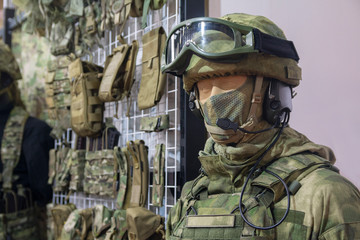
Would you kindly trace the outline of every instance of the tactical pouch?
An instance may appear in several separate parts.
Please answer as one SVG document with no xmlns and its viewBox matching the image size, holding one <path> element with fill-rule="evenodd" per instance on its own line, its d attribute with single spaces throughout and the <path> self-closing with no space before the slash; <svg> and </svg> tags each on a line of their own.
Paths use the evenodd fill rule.
<svg viewBox="0 0 360 240">
<path fill-rule="evenodd" d="M 124 72 L 125 66 L 126 60 L 125 60 L 128 54 L 129 46 L 126 44 L 124 44 L 114 49 L 114 54 L 110 55 L 107 60 L 109 62 L 105 69 L 104 73 L 99 89 L 99 99 L 104 102 L 108 102 L 115 101 L 119 100 L 121 98 L 122 88 L 123 86 L 121 73 Z"/>
<path fill-rule="evenodd" d="M 87 33 L 90 34 L 92 34 L 96 32 L 97 30 L 97 26 L 95 18 L 94 8 L 93 5 L 90 5 L 85 8 L 86 26 L 85 28 Z"/>
<path fill-rule="evenodd" d="M 87 62 L 82 62 L 79 58 L 69 65 L 69 75 L 71 79 L 71 122 L 72 128 L 78 135 L 83 137 L 88 136 L 94 136 L 100 133 L 102 127 L 103 109 L 103 105 L 98 96 L 98 91 L 100 84 L 100 73 L 102 73 L 102 68 L 91 63 Z"/>
<path fill-rule="evenodd" d="M 161 27 L 151 31 L 142 36 L 143 46 L 142 69 L 142 77 L 139 90 L 138 97 L 138 105 L 140 110 L 146 109 L 155 106 L 160 100 L 163 94 L 166 80 L 165 75 L 162 74 L 160 70 L 160 58 L 162 50 L 164 47 L 166 36 L 164 29 Z"/>
<path fill-rule="evenodd" d="M 158 144 L 154 147 L 156 148 L 156 152 L 153 163 L 153 183 L 152 198 L 152 202 L 153 206 L 156 206 L 161 207 L 162 205 L 164 193 L 164 180 L 165 152 L 165 145 L 163 144 Z"/>
<path fill-rule="evenodd" d="M 74 28 L 72 24 L 66 20 L 62 19 L 57 22 L 52 24 L 51 31 L 50 40 L 51 38 L 51 46 L 50 50 L 52 55 L 56 56 L 60 55 L 64 55 L 68 54 L 72 52 L 74 47 L 73 37 L 74 33 Z"/>
<path fill-rule="evenodd" d="M 131 17 L 141 17 L 143 13 L 143 10 L 144 0 L 132 0 L 130 14 Z"/>
<path fill-rule="evenodd" d="M 91 230 L 92 226 L 92 216 L 93 210 L 92 208 L 89 208 L 85 209 L 76 209 L 73 211 L 71 213 L 68 217 L 66 221 L 62 230 L 61 236 L 61 240 L 74 240 L 72 239 L 87 240 L 92 234 Z"/>
<path fill-rule="evenodd" d="M 152 117 L 145 117 L 141 118 L 140 123 L 140 129 L 141 131 L 150 132 L 156 132 L 164 130 L 169 128 L 169 115 L 158 115 L 160 116 Z"/>
<path fill-rule="evenodd" d="M 105 240 L 107 230 L 111 227 L 111 218 L 113 214 L 113 211 L 108 209 L 108 208 L 103 205 L 96 205 L 93 209 L 93 219 L 92 232 L 95 239 L 100 240 Z"/>
<path fill-rule="evenodd" d="M 55 71 L 49 72 L 51 71 L 49 71 L 46 76 L 45 81 L 45 92 L 46 98 L 45 98 L 48 110 L 49 118 L 55 120 L 56 118 L 56 112 L 54 100 L 54 92 L 53 83 L 55 75 Z"/>
<path fill-rule="evenodd" d="M 61 236 L 62 230 L 66 221 L 68 217 L 71 213 L 73 211 L 77 208 L 76 207 L 74 204 L 67 204 L 65 205 L 58 205 L 51 209 L 51 213 L 53 218 L 55 228 L 54 231 L 55 239 L 57 240 L 61 240 Z"/>
<path fill-rule="evenodd" d="M 132 159 L 132 169 L 130 170 L 132 173 L 132 186 L 130 203 L 130 207 L 136 207 L 141 206 L 141 207 L 145 206 L 147 200 L 148 186 L 148 176 L 149 172 L 148 161 L 148 151 L 143 140 L 136 140 L 135 142 L 131 141 L 127 141 L 127 148 L 129 152 Z"/>
<path fill-rule="evenodd" d="M 55 192 L 59 192 L 67 190 L 69 181 L 69 167 L 71 163 L 71 149 L 67 147 L 65 147 L 57 150 L 56 155 L 56 162 L 55 164 L 56 168 L 55 183 L 53 186 L 53 191 Z"/>
<path fill-rule="evenodd" d="M 160 239 L 165 239 L 164 224 L 165 220 L 162 216 L 157 215 L 151 211 L 141 207 L 131 208 L 127 209 L 126 216 L 126 220 L 128 227 L 128 236 L 130 240 L 134 240 L 157 239 L 162 240 Z"/>
</svg>

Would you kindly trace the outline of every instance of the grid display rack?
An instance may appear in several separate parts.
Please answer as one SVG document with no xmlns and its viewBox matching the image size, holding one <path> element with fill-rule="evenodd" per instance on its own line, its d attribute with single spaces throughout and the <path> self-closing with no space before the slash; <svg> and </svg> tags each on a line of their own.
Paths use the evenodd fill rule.
<svg viewBox="0 0 360 240">
<path fill-rule="evenodd" d="M 180 187 L 179 179 L 180 163 L 180 79 L 172 76 L 168 75 L 164 94 L 158 104 L 150 109 L 140 110 L 137 105 L 137 97 L 141 79 L 142 35 L 153 29 L 162 26 L 167 34 L 180 20 L 180 4 L 179 0 L 168 0 L 161 10 L 149 11 L 147 22 L 148 26 L 144 29 L 141 28 L 141 18 L 135 18 L 129 17 L 122 35 L 126 43 L 131 44 L 132 40 L 136 39 L 139 43 L 139 50 L 136 62 L 135 82 L 131 91 L 130 117 L 125 116 L 128 109 L 128 104 L 126 99 L 118 102 L 105 103 L 105 108 L 104 117 L 112 117 L 115 126 L 121 134 L 119 141 L 119 146 L 126 146 L 126 142 L 132 140 L 142 139 L 148 147 L 149 173 L 149 189 L 146 207 L 156 213 L 166 217 L 170 211 L 171 207 L 175 205 Z M 152 183 L 153 159 L 155 155 L 155 144 L 163 143 L 165 146 L 165 189 L 164 194 L 163 207 L 156 207 L 151 204 Z M 121 45 L 116 36 L 120 35 L 118 28 L 115 28 L 105 33 L 105 38 L 102 39 L 104 48 L 96 48 L 92 50 L 92 60 L 96 64 L 104 66 L 106 57 L 112 53 L 113 49 Z M 79 208 L 89 208 L 101 203 L 111 209 L 115 209 L 115 199 L 86 194 L 77 192 L 69 195 L 69 202 L 73 203 Z M 151 133 L 140 131 L 140 119 L 144 117 L 161 115 L 162 114 L 169 114 L 169 128 L 160 132 L 151 132 Z M 66 202 L 67 192 L 58 192 L 53 194 L 53 204 L 63 204 Z M 68 140 L 74 147 L 74 134 L 69 128 L 67 132 L 62 138 Z M 56 149 L 62 145 L 60 141 L 55 141 Z"/>
</svg>

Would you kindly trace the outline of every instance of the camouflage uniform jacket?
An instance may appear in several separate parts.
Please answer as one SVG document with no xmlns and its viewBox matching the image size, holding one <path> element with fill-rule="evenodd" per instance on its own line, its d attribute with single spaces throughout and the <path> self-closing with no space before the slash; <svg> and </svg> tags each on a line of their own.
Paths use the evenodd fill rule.
<svg viewBox="0 0 360 240">
<path fill-rule="evenodd" d="M 360 194 L 357 188 L 335 171 L 331 170 L 334 157 L 330 149 L 312 143 L 304 136 L 289 128 L 288 128 L 270 152 L 265 155 L 263 161 L 270 164 L 267 168 L 276 173 L 284 179 L 288 186 L 293 182 L 298 181 L 301 187 L 290 196 L 290 211 L 283 223 L 271 230 L 256 230 L 245 223 L 238 210 L 240 195 L 245 179 L 253 162 L 249 161 L 237 161 L 240 155 L 250 156 L 259 150 L 249 148 L 250 144 L 242 146 L 243 150 L 239 148 L 220 147 L 210 139 L 199 157 L 204 171 L 198 178 L 184 185 L 180 199 L 170 212 L 167 223 L 167 239 L 310 239 L 360 239 Z M 246 188 L 242 202 L 245 207 L 245 217 L 252 223 L 258 226 L 269 226 L 279 221 L 287 210 L 287 198 L 282 184 L 275 178 L 263 171 L 261 174 L 251 179 Z"/>
</svg>

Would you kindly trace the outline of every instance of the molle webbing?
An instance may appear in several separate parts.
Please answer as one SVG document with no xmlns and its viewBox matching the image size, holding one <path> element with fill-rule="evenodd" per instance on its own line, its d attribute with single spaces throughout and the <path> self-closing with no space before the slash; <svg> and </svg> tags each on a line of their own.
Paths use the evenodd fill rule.
<svg viewBox="0 0 360 240">
<path fill-rule="evenodd" d="M 67 147 L 64 147 L 57 150 L 56 153 L 55 167 L 56 171 L 55 179 L 55 183 L 53 186 L 53 191 L 57 192 L 66 191 L 68 187 L 69 181 L 69 177 L 70 177 L 69 173 L 71 162 L 71 157 L 72 149 L 71 149 Z"/>
<path fill-rule="evenodd" d="M 121 72 L 120 68 L 125 68 L 124 61 L 126 64 L 126 58 L 128 54 L 129 46 L 126 44 L 121 45 L 121 46 L 114 49 L 114 54 L 109 56 L 107 61 L 109 62 L 105 69 L 104 73 L 99 89 L 99 99 L 104 102 L 116 101 L 121 99 L 121 93 L 122 91 L 121 86 L 121 82 L 122 80 L 117 73 Z"/>
<path fill-rule="evenodd" d="M 82 62 L 79 58 L 69 65 L 69 76 L 71 80 L 71 121 L 72 129 L 80 136 L 84 137 L 97 135 L 101 132 L 103 117 L 103 105 L 98 96 L 98 91 L 100 84 L 100 75 L 102 72 L 102 68 L 91 63 L 87 62 Z"/>
<path fill-rule="evenodd" d="M 84 174 L 85 164 L 85 158 L 86 150 L 82 149 L 76 149 L 71 152 L 71 158 L 70 175 L 69 190 L 72 191 L 82 191 L 83 189 Z"/>
<path fill-rule="evenodd" d="M 67 56 L 57 56 L 56 59 L 48 62 L 48 70 L 47 75 L 45 79 L 45 85 L 46 101 L 48 108 L 49 118 L 56 121 L 55 127 L 52 132 L 52 136 L 57 139 L 61 138 L 63 132 L 67 129 L 71 127 L 70 120 L 70 114 L 71 96 L 70 91 L 71 93 L 70 83 L 68 73 L 68 67 L 71 62 L 71 58 Z"/>
<path fill-rule="evenodd" d="M 166 34 L 164 29 L 161 27 L 152 30 L 149 32 L 143 35 L 142 39 L 143 45 L 142 68 L 142 77 L 139 90 L 138 97 L 138 105 L 140 110 L 146 109 L 154 106 L 160 101 L 163 94 L 166 81 L 166 75 L 161 73 L 160 68 L 160 57 L 165 45 L 166 38 Z"/>
<path fill-rule="evenodd" d="M 163 144 L 158 144 L 154 147 L 156 148 L 156 152 L 155 156 L 153 160 L 153 183 L 152 198 L 152 202 L 153 206 L 157 206 L 161 207 L 162 205 L 164 193 L 164 186 L 165 182 L 164 179 L 165 151 L 165 145 Z"/>
<path fill-rule="evenodd" d="M 24 128 L 28 117 L 28 113 L 20 107 L 14 107 L 10 113 L 9 117 L 6 123 L 2 139 L 1 150 L 1 159 L 3 166 L 3 171 L 0 176 L 0 181 L 2 184 L 3 189 L 7 189 L 11 190 L 13 186 L 12 185 L 15 180 L 16 176 L 13 175 L 13 172 L 18 163 L 20 159 L 21 150 Z"/>
<path fill-rule="evenodd" d="M 135 142 L 131 141 L 127 142 L 127 147 L 132 159 L 133 164 L 132 169 L 132 189 L 130 203 L 130 207 L 144 207 L 146 203 L 148 190 L 148 173 L 149 171 L 147 153 L 148 155 L 147 148 L 143 140 L 136 140 Z"/>
</svg>

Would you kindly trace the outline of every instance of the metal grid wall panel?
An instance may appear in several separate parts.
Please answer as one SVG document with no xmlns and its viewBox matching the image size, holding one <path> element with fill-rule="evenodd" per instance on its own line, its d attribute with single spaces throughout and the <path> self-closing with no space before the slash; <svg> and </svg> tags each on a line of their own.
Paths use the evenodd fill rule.
<svg viewBox="0 0 360 240">
<path fill-rule="evenodd" d="M 121 134 L 119 141 L 119 147 L 125 147 L 127 141 L 140 139 L 144 140 L 148 148 L 149 172 L 149 187 L 147 204 L 147 208 L 167 218 L 170 208 L 175 205 L 179 190 L 180 153 L 180 79 L 168 75 L 164 94 L 158 104 L 150 109 L 140 110 L 137 105 L 137 97 L 140 85 L 142 68 L 141 61 L 143 53 L 141 40 L 143 35 L 151 30 L 162 26 L 167 33 L 180 21 L 179 12 L 179 0 L 168 0 L 166 4 L 162 9 L 154 11 L 150 10 L 148 16 L 148 26 L 144 29 L 141 28 L 141 17 L 137 18 L 129 18 L 122 35 L 126 43 L 131 44 L 132 40 L 137 40 L 139 43 L 139 50 L 136 62 L 135 82 L 131 91 L 130 103 L 126 99 L 116 102 L 105 103 L 105 107 L 104 118 L 112 116 L 114 124 Z M 153 159 L 155 155 L 155 145 L 161 143 L 165 145 L 165 189 L 164 194 L 163 207 L 156 207 L 151 205 L 152 185 Z M 110 208 L 115 209 L 115 199 L 108 198 L 80 193 L 74 193 L 69 196 L 65 193 L 54 193 L 53 204 L 62 204 L 66 202 L 66 197 L 79 208 L 87 208 L 92 207 L 98 204 L 102 204 Z M 92 58 L 88 57 L 87 60 L 91 60 L 98 65 L 104 66 L 105 60 L 108 55 L 112 54 L 113 49 L 121 45 L 117 38 L 119 34 L 117 27 L 111 31 L 105 32 L 105 37 L 102 41 L 104 47 L 92 49 Z M 169 114 L 169 128 L 160 132 L 149 132 L 140 131 L 140 122 L 141 118 L 149 116 L 157 116 L 163 114 Z M 74 145 L 74 133 L 68 130 L 65 138 Z M 125 116 L 129 106 L 130 117 Z M 57 147 L 61 146 L 61 142 L 56 142 Z"/>
</svg>

